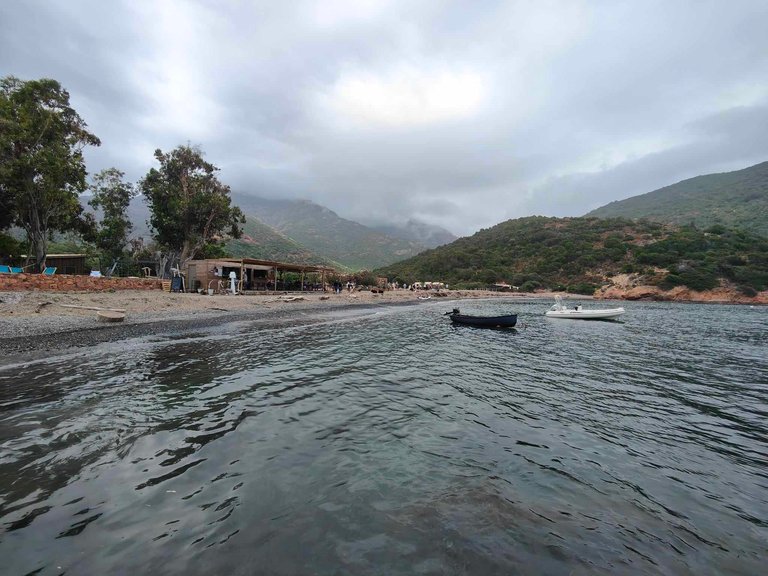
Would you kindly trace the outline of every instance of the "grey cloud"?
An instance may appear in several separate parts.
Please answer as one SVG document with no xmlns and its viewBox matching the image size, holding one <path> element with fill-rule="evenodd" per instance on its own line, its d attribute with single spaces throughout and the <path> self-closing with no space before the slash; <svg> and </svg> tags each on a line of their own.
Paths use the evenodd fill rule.
<svg viewBox="0 0 768 576">
<path fill-rule="evenodd" d="M 732 3 L 667 2 L 553 3 L 463 2 L 190 2 L 75 2 L 61 0 L 0 3 L 0 73 L 28 78 L 55 77 L 71 92 L 72 102 L 104 144 L 86 153 L 91 172 L 114 164 L 136 181 L 153 165 L 152 151 L 190 141 L 203 147 L 209 159 L 222 168 L 222 179 L 238 191 L 271 197 L 310 198 L 345 216 L 372 222 L 403 222 L 414 216 L 464 235 L 508 218 L 531 214 L 578 215 L 609 201 L 645 192 L 697 174 L 744 167 L 768 158 L 768 142 L 762 132 L 768 101 L 768 15 L 761 0 Z M 460 100 L 465 79 L 476 79 L 483 93 Z M 385 122 L 400 113 L 406 120 L 390 125 Z M 446 100 L 445 111 L 429 117 Z"/>
<path fill-rule="evenodd" d="M 536 191 L 535 199 L 526 204 L 526 209 L 533 210 L 538 207 L 548 214 L 560 216 L 579 215 L 612 201 L 645 193 L 700 174 L 702 162 L 706 163 L 709 173 L 736 170 L 765 160 L 768 149 L 768 106 L 740 107 L 720 112 L 692 123 L 687 128 L 698 136 L 688 144 L 645 156 L 636 160 L 625 162 L 613 168 L 595 173 L 576 173 L 548 181 Z"/>
</svg>

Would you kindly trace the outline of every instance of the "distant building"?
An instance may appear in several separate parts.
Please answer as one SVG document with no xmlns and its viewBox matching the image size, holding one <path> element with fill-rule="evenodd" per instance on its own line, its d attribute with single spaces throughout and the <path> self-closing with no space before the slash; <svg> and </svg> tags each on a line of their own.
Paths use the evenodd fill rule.
<svg viewBox="0 0 768 576">
<path fill-rule="evenodd" d="M 86 254 L 46 254 L 46 266 L 54 268 L 55 266 L 57 275 L 58 274 L 86 275 L 90 273 L 90 268 L 86 266 Z M 11 265 L 19 267 L 26 268 L 25 272 L 33 269 L 27 264 L 28 259 L 27 255 L 21 255 L 9 259 Z"/>
<path fill-rule="evenodd" d="M 324 289 L 326 278 L 335 272 L 333 269 L 321 266 L 296 264 L 246 258 L 219 258 L 217 259 L 193 260 L 188 262 L 183 271 L 187 290 L 193 291 L 198 290 L 218 289 L 220 281 L 224 286 L 228 286 L 230 273 L 234 271 L 239 291 L 298 290 Z M 297 274 L 299 279 L 290 284 L 285 277 L 286 272 Z"/>
</svg>

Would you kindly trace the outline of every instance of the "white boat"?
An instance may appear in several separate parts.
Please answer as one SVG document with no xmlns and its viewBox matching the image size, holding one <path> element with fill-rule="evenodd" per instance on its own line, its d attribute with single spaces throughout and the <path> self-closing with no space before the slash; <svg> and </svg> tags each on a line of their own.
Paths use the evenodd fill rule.
<svg viewBox="0 0 768 576">
<path fill-rule="evenodd" d="M 625 314 L 625 309 L 622 307 L 606 309 L 593 309 L 583 310 L 581 304 L 569 309 L 569 308 L 562 304 L 560 296 L 555 297 L 556 302 L 546 314 L 547 317 L 556 318 L 581 319 L 587 320 L 591 319 L 595 320 L 600 319 L 612 319 Z"/>
</svg>

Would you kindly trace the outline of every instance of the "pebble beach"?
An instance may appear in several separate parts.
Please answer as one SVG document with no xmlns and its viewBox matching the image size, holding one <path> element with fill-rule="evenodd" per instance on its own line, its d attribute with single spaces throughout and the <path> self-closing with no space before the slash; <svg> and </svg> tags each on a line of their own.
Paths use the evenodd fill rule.
<svg viewBox="0 0 768 576">
<path fill-rule="evenodd" d="M 312 314 L 343 308 L 394 305 L 434 305 L 468 299 L 497 298 L 513 301 L 528 298 L 552 299 L 552 293 L 503 293 L 487 291 L 447 291 L 443 297 L 432 293 L 428 300 L 421 299 L 425 294 L 402 290 L 386 291 L 380 294 L 367 291 L 344 292 L 340 294 L 316 292 L 292 293 L 268 293 L 256 295 L 208 295 L 139 290 L 108 292 L 0 292 L 0 364 L 14 363 L 66 348 L 87 346 L 135 337 L 193 330 L 242 320 L 272 323 L 310 323 Z M 104 323 L 99 321 L 95 310 L 64 307 L 71 306 L 124 310 L 127 315 L 122 323 Z"/>
</svg>

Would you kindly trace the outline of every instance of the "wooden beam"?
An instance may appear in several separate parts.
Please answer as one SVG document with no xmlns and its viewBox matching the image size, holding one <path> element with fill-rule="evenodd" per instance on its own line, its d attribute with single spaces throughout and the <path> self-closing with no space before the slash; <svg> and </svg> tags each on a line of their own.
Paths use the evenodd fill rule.
<svg viewBox="0 0 768 576">
<path fill-rule="evenodd" d="M 61 307 L 77 309 L 91 310 L 98 311 L 103 311 L 120 312 L 125 313 L 126 311 L 125 309 L 107 308 L 103 307 L 74 305 L 60 304 Z"/>
</svg>

